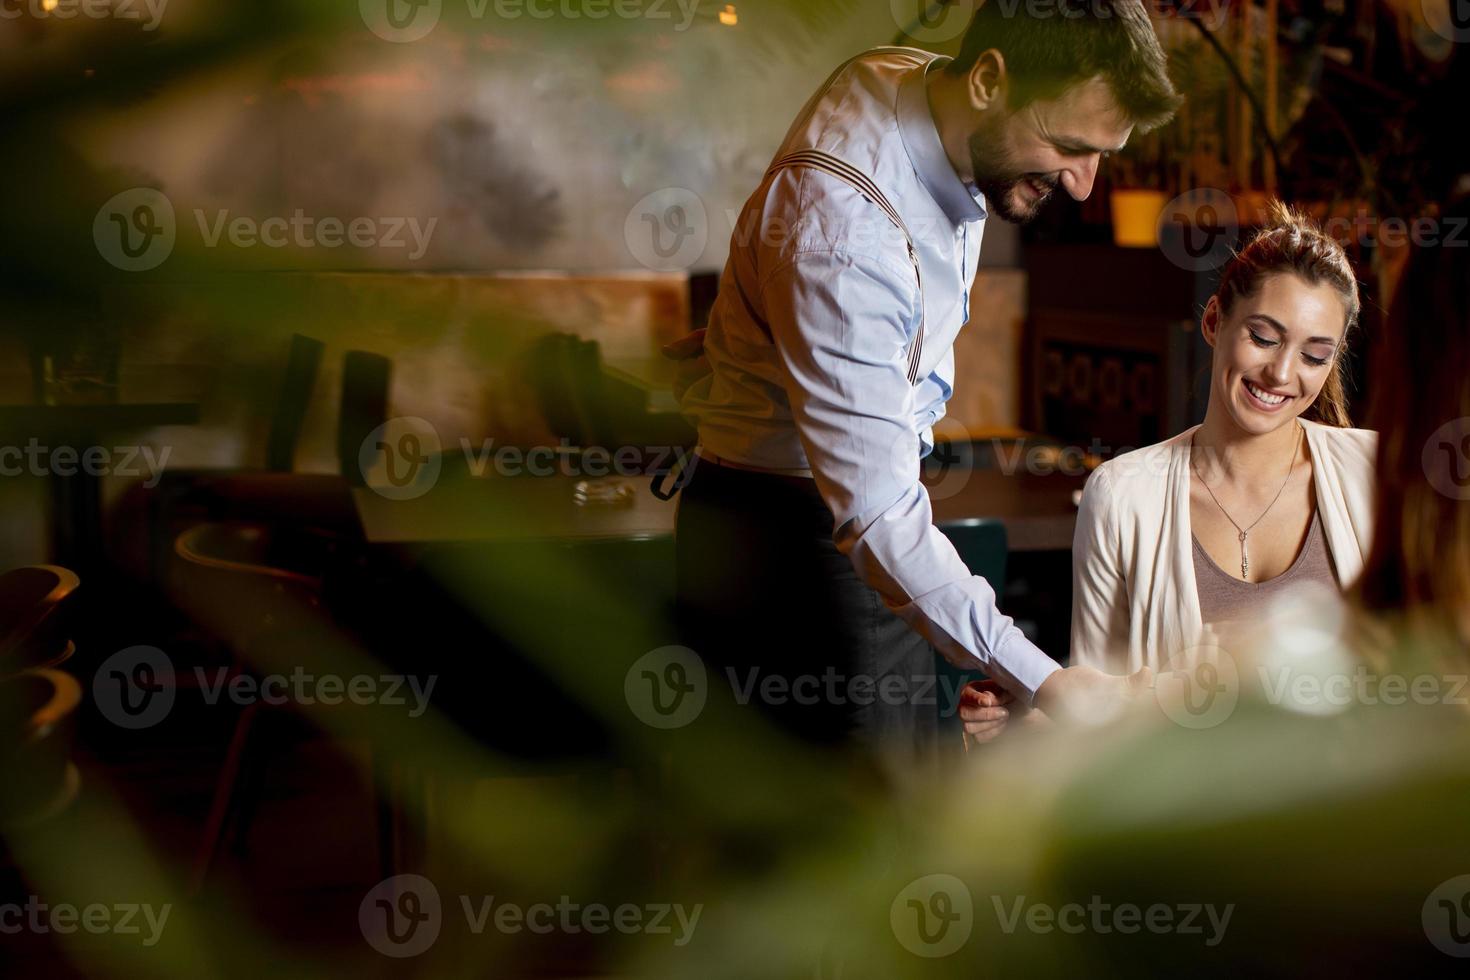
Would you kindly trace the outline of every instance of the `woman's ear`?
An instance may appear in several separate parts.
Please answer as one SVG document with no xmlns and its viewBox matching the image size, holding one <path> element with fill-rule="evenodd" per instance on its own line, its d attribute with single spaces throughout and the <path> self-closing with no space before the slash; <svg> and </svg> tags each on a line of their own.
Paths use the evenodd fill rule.
<svg viewBox="0 0 1470 980">
<path fill-rule="evenodd" d="M 1201 330 L 1206 343 L 1213 349 L 1216 345 L 1221 318 L 1221 312 L 1218 297 L 1212 296 L 1206 307 L 1201 320 Z"/>
</svg>

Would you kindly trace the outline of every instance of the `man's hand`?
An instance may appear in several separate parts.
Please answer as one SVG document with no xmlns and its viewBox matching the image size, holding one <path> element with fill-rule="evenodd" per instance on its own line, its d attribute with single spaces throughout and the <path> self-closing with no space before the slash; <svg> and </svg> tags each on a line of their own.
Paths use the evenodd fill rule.
<svg viewBox="0 0 1470 980">
<path fill-rule="evenodd" d="M 1002 734 L 1010 716 L 1010 710 L 1007 706 L 1013 702 L 1013 696 L 991 680 L 969 682 L 960 692 L 959 714 L 963 724 L 963 730 L 969 741 L 980 743 L 989 742 Z"/>
<path fill-rule="evenodd" d="M 664 356 L 672 360 L 679 361 L 699 357 L 702 353 L 706 334 L 706 330 L 702 328 L 694 330 L 675 341 L 663 346 L 661 350 Z"/>
<path fill-rule="evenodd" d="M 703 354 L 706 329 L 697 329 L 662 348 L 663 356 L 678 363 L 672 386 L 676 400 L 681 400 L 686 390 L 694 383 L 710 371 L 709 363 Z"/>
<path fill-rule="evenodd" d="M 1094 668 L 1078 665 L 1054 672 L 1037 691 L 1033 705 L 1057 722 L 1086 725 L 1097 725 L 1113 720 L 1132 702 L 1141 696 L 1148 696 L 1154 684 L 1153 671 L 1146 666 L 1133 675 L 1122 676 L 1106 674 Z"/>
</svg>

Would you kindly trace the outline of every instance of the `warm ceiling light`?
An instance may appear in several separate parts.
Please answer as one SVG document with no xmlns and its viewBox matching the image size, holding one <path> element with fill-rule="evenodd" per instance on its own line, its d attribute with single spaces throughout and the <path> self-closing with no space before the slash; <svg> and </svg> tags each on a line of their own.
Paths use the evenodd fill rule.
<svg viewBox="0 0 1470 980">
<path fill-rule="evenodd" d="M 719 20 L 721 24 L 728 26 L 735 26 L 738 22 L 738 16 L 734 4 L 726 4 L 723 9 L 719 12 Z M 57 0 L 49 0 L 53 3 Z"/>
<path fill-rule="evenodd" d="M 59 0 L 42 0 L 42 9 L 47 12 L 53 11 L 59 4 Z"/>
</svg>

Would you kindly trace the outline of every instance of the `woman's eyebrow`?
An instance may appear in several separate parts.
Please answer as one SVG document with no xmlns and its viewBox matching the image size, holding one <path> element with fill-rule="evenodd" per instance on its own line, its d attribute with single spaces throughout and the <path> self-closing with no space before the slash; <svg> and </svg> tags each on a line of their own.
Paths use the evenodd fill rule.
<svg viewBox="0 0 1470 980">
<path fill-rule="evenodd" d="M 1262 322 L 1274 329 L 1284 337 L 1288 332 L 1287 328 L 1275 318 L 1263 313 L 1251 314 L 1248 319 Z M 1318 336 L 1307 339 L 1307 343 L 1316 344 L 1324 344 L 1336 346 L 1337 342 L 1335 338 Z"/>
</svg>

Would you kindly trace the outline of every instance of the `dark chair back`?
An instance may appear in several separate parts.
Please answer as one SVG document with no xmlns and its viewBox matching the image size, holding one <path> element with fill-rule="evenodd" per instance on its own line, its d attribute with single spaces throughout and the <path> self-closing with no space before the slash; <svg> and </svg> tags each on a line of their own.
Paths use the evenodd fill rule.
<svg viewBox="0 0 1470 980">
<path fill-rule="evenodd" d="M 372 431 L 387 421 L 391 372 L 391 361 L 386 357 L 370 352 L 353 350 L 344 354 L 337 443 L 340 474 L 353 486 L 361 486 L 365 483 L 359 462 L 359 453 L 363 442 Z"/>
<path fill-rule="evenodd" d="M 290 472 L 294 467 L 294 459 L 299 437 L 324 350 L 324 344 L 320 340 L 295 333 L 291 340 L 291 346 L 279 396 L 274 407 L 267 446 L 266 469 L 276 472 Z"/>
<path fill-rule="evenodd" d="M 531 383 L 549 428 L 575 446 L 599 445 L 604 404 L 600 346 L 594 341 L 585 341 L 570 334 L 554 333 L 539 339 L 530 351 L 529 366 Z"/>
</svg>

